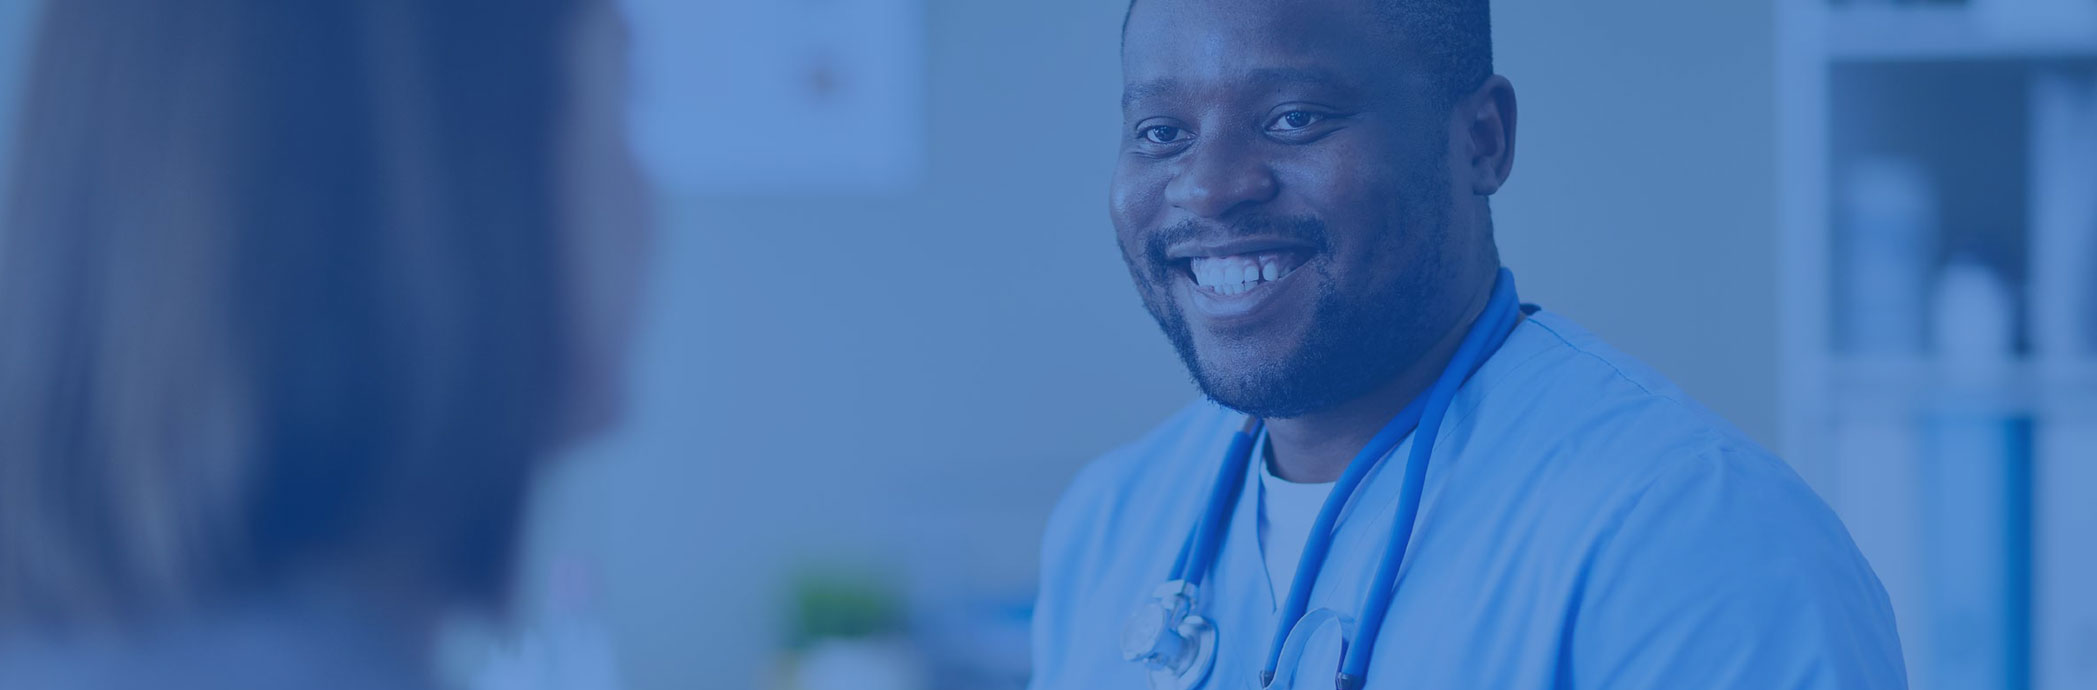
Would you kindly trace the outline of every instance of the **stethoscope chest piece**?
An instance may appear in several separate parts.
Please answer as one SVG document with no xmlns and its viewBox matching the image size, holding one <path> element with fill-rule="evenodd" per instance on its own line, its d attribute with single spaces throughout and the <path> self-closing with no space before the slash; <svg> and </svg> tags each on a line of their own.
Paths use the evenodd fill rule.
<svg viewBox="0 0 2097 690">
<path fill-rule="evenodd" d="M 1128 617 L 1120 642 L 1125 660 L 1143 664 L 1149 675 L 1151 687 L 1155 690 L 1188 690 L 1202 684 L 1215 662 L 1217 635 L 1213 624 L 1201 616 L 1192 614 L 1196 588 L 1182 581 L 1173 581 L 1160 586 L 1152 600 Z"/>
</svg>

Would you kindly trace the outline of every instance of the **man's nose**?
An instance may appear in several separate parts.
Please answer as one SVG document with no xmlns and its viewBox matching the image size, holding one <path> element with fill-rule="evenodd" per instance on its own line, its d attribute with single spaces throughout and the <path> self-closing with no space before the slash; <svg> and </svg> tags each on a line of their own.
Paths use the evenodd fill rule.
<svg viewBox="0 0 2097 690">
<path fill-rule="evenodd" d="M 1175 207 L 1202 218 L 1221 219 L 1244 207 L 1255 206 L 1273 199 L 1278 189 L 1277 180 L 1266 162 L 1253 155 L 1249 143 L 1223 141 L 1198 142 L 1196 147 L 1182 154 L 1183 167 L 1167 187 L 1167 201 Z"/>
</svg>

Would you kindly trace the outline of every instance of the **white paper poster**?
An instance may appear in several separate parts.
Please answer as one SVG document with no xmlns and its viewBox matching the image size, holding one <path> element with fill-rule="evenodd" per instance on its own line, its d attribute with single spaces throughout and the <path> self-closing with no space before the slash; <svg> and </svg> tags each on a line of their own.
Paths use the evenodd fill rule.
<svg viewBox="0 0 2097 690">
<path fill-rule="evenodd" d="M 725 194 L 887 193 L 908 189 L 921 179 L 925 162 L 924 13 L 921 0 L 625 0 L 633 33 L 634 83 L 632 130 L 638 155 L 659 184 L 672 193 Z"/>
</svg>

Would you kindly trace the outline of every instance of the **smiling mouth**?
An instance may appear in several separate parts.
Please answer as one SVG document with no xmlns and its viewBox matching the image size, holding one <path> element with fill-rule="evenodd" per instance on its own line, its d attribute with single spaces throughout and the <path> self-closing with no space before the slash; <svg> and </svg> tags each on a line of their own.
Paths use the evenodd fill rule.
<svg viewBox="0 0 2097 690">
<path fill-rule="evenodd" d="M 1308 253 L 1300 251 L 1264 251 L 1259 252 L 1210 257 L 1194 257 L 1180 261 L 1181 268 L 1199 291 L 1218 296 L 1235 296 L 1252 292 L 1268 284 L 1280 281 L 1303 266 L 1308 260 Z"/>
</svg>

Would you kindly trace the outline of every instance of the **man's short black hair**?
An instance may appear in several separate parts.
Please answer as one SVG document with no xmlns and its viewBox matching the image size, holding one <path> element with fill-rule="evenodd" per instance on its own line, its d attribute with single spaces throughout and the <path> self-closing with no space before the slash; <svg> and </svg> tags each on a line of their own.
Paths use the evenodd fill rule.
<svg viewBox="0 0 2097 690">
<path fill-rule="evenodd" d="M 1398 34 L 1407 37 L 1426 64 L 1437 94 L 1450 104 L 1474 90 L 1493 74 L 1492 47 L 1489 0 L 1365 0 L 1375 3 L 1386 24 Z M 1128 15 L 1124 16 L 1123 36 L 1125 41 Z M 1129 10 L 1131 15 L 1137 0 L 1131 0 Z"/>
</svg>

